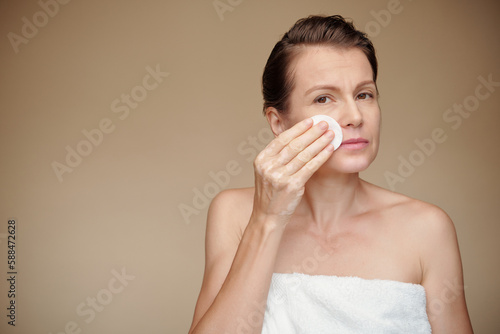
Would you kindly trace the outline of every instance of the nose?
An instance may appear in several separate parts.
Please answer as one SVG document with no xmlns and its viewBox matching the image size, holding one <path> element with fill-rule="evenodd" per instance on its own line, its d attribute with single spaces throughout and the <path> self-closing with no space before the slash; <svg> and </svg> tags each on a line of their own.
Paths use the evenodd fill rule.
<svg viewBox="0 0 500 334">
<path fill-rule="evenodd" d="M 351 99 L 349 99 L 342 108 L 339 119 L 339 122 L 342 127 L 350 127 L 357 128 L 363 124 L 363 117 L 355 101 Z"/>
</svg>

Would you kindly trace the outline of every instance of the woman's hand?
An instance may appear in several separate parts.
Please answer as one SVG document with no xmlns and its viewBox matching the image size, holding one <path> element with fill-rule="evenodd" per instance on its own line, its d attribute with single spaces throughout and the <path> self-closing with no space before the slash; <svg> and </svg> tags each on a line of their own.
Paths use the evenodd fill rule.
<svg viewBox="0 0 500 334">
<path fill-rule="evenodd" d="M 334 136 L 334 132 L 328 129 L 328 124 L 323 121 L 313 126 L 312 118 L 307 118 L 282 133 L 273 140 L 267 146 L 256 158 L 254 162 L 255 176 L 255 194 L 253 215 L 259 217 L 268 217 L 277 218 L 280 223 L 286 224 L 294 212 L 304 193 L 305 184 L 324 162 L 328 160 L 334 150 L 331 142 Z"/>
</svg>

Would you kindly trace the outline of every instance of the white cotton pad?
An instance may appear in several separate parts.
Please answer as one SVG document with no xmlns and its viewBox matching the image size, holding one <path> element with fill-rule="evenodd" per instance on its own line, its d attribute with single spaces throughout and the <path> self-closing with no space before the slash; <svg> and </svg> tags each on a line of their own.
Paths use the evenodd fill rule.
<svg viewBox="0 0 500 334">
<path fill-rule="evenodd" d="M 310 117 L 312 118 L 314 123 L 312 124 L 316 124 L 320 122 L 320 121 L 324 121 L 328 123 L 329 127 L 329 129 L 334 131 L 335 135 L 334 139 L 332 141 L 333 147 L 334 145 L 334 150 L 338 149 L 342 142 L 343 138 L 342 130 L 338 122 L 334 119 L 329 116 L 325 115 L 317 115 Z"/>
</svg>

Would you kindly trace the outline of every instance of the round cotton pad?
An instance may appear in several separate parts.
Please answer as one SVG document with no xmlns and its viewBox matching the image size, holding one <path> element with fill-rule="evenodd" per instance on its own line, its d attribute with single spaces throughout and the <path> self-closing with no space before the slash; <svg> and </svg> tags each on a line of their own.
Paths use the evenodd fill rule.
<svg viewBox="0 0 500 334">
<path fill-rule="evenodd" d="M 342 142 L 343 136 L 341 128 L 337 121 L 329 116 L 325 115 L 316 115 L 311 117 L 312 118 L 314 123 L 312 124 L 316 124 L 320 122 L 320 121 L 324 121 L 328 123 L 329 127 L 329 129 L 334 131 L 335 135 L 334 140 L 333 138 L 332 143 L 334 146 L 334 150 L 338 149 Z"/>
</svg>

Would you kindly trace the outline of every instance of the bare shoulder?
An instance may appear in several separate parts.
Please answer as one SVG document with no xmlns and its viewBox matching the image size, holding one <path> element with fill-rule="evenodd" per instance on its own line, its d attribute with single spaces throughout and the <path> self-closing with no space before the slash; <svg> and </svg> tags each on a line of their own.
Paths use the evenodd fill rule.
<svg viewBox="0 0 500 334">
<path fill-rule="evenodd" d="M 213 200 L 211 206 L 225 206 L 225 209 L 228 209 L 237 213 L 242 210 L 251 210 L 253 202 L 254 190 L 253 186 L 248 188 L 228 189 L 224 190 L 217 194 Z"/>
<path fill-rule="evenodd" d="M 209 208 L 207 223 L 207 231 L 215 229 L 220 230 L 226 233 L 232 233 L 234 238 L 241 239 L 242 234 L 250 217 L 253 205 L 254 187 L 250 188 L 228 189 L 222 191 L 214 197 Z"/>
<path fill-rule="evenodd" d="M 253 188 L 246 188 L 244 189 L 231 189 L 220 192 L 212 201 L 208 211 L 205 242 L 206 264 L 206 270 L 211 271 L 214 267 L 218 267 L 219 274 L 223 277 L 228 271 L 250 217 L 253 204 Z"/>
<path fill-rule="evenodd" d="M 429 233 L 435 235 L 435 237 L 444 237 L 450 233 L 455 235 L 455 229 L 452 221 L 446 212 L 439 207 L 433 204 L 398 193 L 382 188 L 369 183 L 370 192 L 378 199 L 376 205 L 381 208 L 390 215 L 399 218 L 397 221 L 402 223 L 410 228 L 416 233 L 422 233 L 421 237 L 426 237 Z"/>
<path fill-rule="evenodd" d="M 250 214 L 253 206 L 254 188 L 252 187 L 250 188 L 226 189 L 217 194 L 212 201 L 210 206 L 209 211 L 215 210 L 224 212 L 224 214 L 238 217 L 242 216 L 246 216 Z"/>
</svg>

